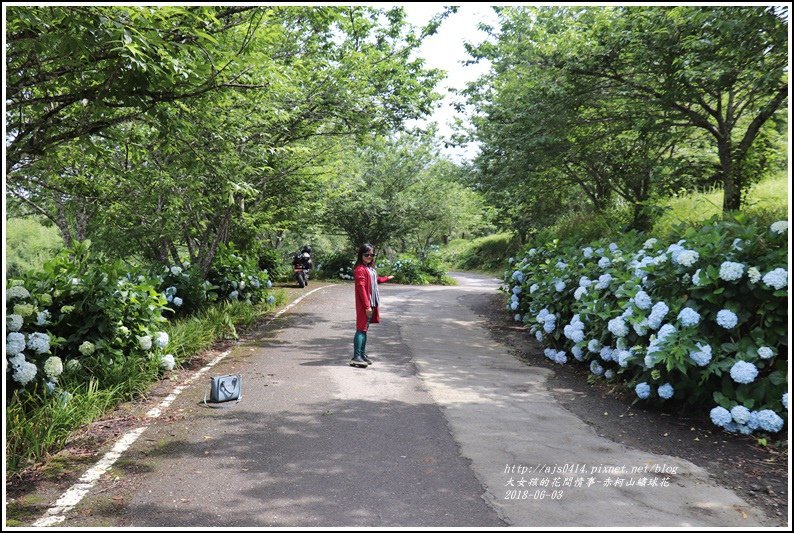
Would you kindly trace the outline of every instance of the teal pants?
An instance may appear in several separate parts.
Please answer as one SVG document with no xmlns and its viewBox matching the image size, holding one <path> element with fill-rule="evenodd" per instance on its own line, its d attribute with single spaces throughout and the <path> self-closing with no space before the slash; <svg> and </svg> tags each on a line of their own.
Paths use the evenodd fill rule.
<svg viewBox="0 0 794 533">
<path fill-rule="evenodd" d="M 365 352 L 367 336 L 367 333 L 363 331 L 356 331 L 354 338 L 353 344 L 354 348 L 354 356 L 364 356 L 366 352 Z"/>
</svg>

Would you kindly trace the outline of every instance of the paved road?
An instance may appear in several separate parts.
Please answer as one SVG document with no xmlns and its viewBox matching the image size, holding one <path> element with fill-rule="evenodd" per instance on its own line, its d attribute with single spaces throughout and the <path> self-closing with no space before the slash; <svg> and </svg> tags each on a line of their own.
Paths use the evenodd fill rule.
<svg viewBox="0 0 794 533">
<path fill-rule="evenodd" d="M 499 282 L 481 276 L 458 275 L 458 287 L 381 286 L 383 324 L 372 326 L 367 349 L 375 363 L 365 370 L 348 367 L 354 327 L 352 285 L 330 285 L 310 295 L 288 313 L 237 347 L 211 374 L 239 372 L 244 376 L 244 401 L 212 410 L 199 405 L 207 381 L 189 387 L 120 459 L 110 477 L 101 483 L 69 514 L 62 526 L 146 527 L 379 526 L 539 526 L 763 526 L 765 518 L 730 491 L 715 485 L 705 471 L 686 461 L 630 449 L 596 435 L 590 427 L 555 403 L 545 384 L 550 371 L 521 363 L 491 338 L 480 318 L 469 309 L 470 302 L 493 292 Z"/>
</svg>

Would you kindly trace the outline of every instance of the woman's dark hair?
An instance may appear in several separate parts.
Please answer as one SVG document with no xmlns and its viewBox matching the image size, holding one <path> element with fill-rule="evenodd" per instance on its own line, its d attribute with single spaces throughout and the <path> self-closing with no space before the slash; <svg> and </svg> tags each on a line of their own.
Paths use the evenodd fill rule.
<svg viewBox="0 0 794 533">
<path fill-rule="evenodd" d="M 356 266 L 364 264 L 362 255 L 365 253 L 374 253 L 374 246 L 368 243 L 365 243 L 359 248 L 357 258 L 355 265 Z M 374 256 L 370 266 L 375 267 L 375 258 Z"/>
</svg>

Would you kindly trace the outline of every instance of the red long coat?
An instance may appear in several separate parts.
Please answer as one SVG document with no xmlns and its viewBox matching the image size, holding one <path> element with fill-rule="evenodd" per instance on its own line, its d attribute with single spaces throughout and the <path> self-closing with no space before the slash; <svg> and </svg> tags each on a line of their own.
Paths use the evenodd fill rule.
<svg viewBox="0 0 794 533">
<path fill-rule="evenodd" d="M 361 264 L 354 268 L 355 301 L 356 309 L 356 327 L 357 331 L 367 331 L 367 318 L 366 311 L 370 306 L 371 296 L 372 290 L 369 273 L 365 265 Z M 379 309 L 377 306 L 373 311 L 370 323 L 379 323 Z M 389 277 L 377 276 L 378 283 L 383 283 L 388 281 Z"/>
</svg>

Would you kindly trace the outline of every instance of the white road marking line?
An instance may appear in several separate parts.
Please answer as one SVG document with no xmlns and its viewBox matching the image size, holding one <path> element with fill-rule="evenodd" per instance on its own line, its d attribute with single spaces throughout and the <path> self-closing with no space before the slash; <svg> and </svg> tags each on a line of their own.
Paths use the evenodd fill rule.
<svg viewBox="0 0 794 533">
<path fill-rule="evenodd" d="M 100 478 L 137 439 L 149 426 L 148 424 L 126 432 L 111 449 L 73 485 L 45 512 L 44 516 L 33 523 L 33 527 L 41 527 L 52 526 L 65 521 L 65 514 L 75 507 L 93 487 Z M 232 350 L 227 350 L 217 356 L 210 362 L 174 389 L 158 406 L 148 411 L 146 416 L 151 419 L 158 418 L 162 413 L 188 385 L 207 372 L 229 354 Z M 278 312 L 263 325 L 266 326 L 311 294 L 325 287 L 316 288 L 300 297 Z"/>
</svg>

